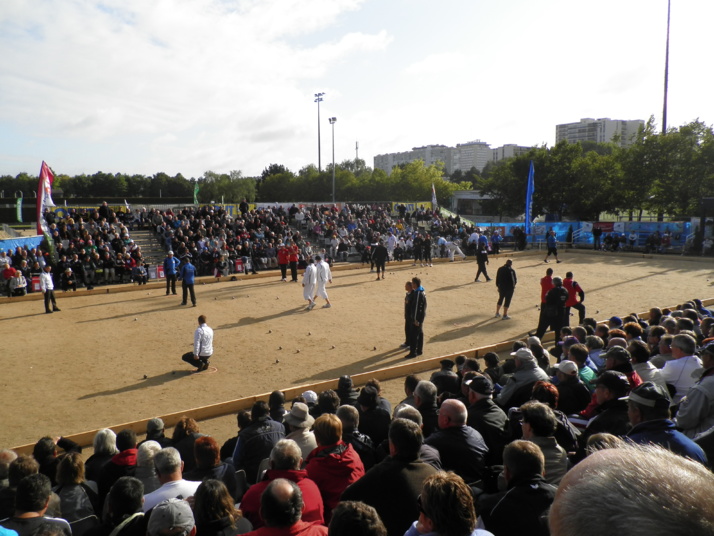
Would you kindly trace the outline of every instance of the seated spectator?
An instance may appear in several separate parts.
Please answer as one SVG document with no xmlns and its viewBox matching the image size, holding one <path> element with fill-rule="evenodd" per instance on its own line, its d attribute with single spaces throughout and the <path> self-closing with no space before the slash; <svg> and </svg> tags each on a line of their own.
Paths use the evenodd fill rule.
<svg viewBox="0 0 714 536">
<path fill-rule="evenodd" d="M 484 361 L 486 365 L 486 369 L 484 370 L 484 374 L 487 374 L 491 380 L 494 384 L 498 383 L 500 378 L 503 374 L 503 370 L 500 364 L 500 359 L 498 355 L 494 352 L 489 352 L 484 355 Z"/>
<path fill-rule="evenodd" d="M 443 359 L 440 361 L 441 369 L 435 372 L 431 375 L 430 380 L 437 388 L 437 396 L 444 392 L 458 392 L 460 385 L 459 376 L 453 371 L 454 361 L 450 359 Z"/>
<path fill-rule="evenodd" d="M 323 414 L 335 414 L 340 404 L 340 400 L 335 391 L 328 389 L 329 390 L 322 391 L 317 398 L 317 402 L 310 410 L 311 415 L 316 418 Z"/>
<path fill-rule="evenodd" d="M 482 495 L 478 500 L 479 524 L 497 536 L 526 534 L 547 536 L 549 534 L 547 521 L 544 517 L 554 499 L 557 488 L 544 480 L 545 462 L 543 454 L 538 446 L 530 441 L 515 440 L 504 449 L 504 473 L 508 487 L 507 491 L 491 495 Z"/>
<path fill-rule="evenodd" d="M 174 447 L 167 447 L 158 452 L 154 458 L 154 462 L 158 478 L 162 486 L 150 493 L 144 495 L 144 500 L 143 511 L 147 512 L 163 501 L 168 499 L 177 497 L 188 498 L 193 496 L 199 484 L 198 482 L 184 480 L 182 475 L 184 466 L 179 453 Z"/>
<path fill-rule="evenodd" d="M 15 497 L 18 485 L 21 480 L 27 476 L 38 473 L 40 467 L 34 457 L 26 455 L 20 455 L 9 464 L 8 471 L 8 486 L 0 489 L 0 521 L 12 516 L 15 509 Z"/>
<path fill-rule="evenodd" d="M 422 416 L 424 439 L 428 438 L 432 433 L 438 430 L 438 418 L 439 410 L 437 406 L 437 393 L 436 386 L 431 382 L 422 380 L 417 383 L 414 392 L 414 404 L 416 408 Z"/>
<path fill-rule="evenodd" d="M 331 511 L 339 501 L 341 495 L 346 488 L 364 475 L 364 467 L 358 455 L 352 446 L 342 441 L 342 423 L 336 415 L 327 414 L 319 417 L 314 423 L 314 431 L 318 446 L 309 456 L 306 462 L 306 469 L 308 476 L 317 484 L 322 496 L 325 509 L 324 517 L 327 522 L 329 520 Z"/>
<path fill-rule="evenodd" d="M 46 436 L 42 438 L 34 445 L 33 452 L 33 456 L 38 462 L 40 467 L 39 472 L 47 476 L 54 486 L 56 476 L 57 466 L 59 462 L 58 456 L 58 447 L 62 449 L 66 452 L 71 452 L 76 451 L 81 453 L 82 449 L 78 444 L 66 438 L 60 437 L 54 439 Z"/>
<path fill-rule="evenodd" d="M 197 439 L 206 435 L 201 434 L 199 428 L 198 423 L 192 418 L 183 415 L 175 426 L 172 437 L 171 445 L 178 450 L 184 463 L 184 472 L 189 472 L 196 468 L 196 463 L 194 455 L 194 445 Z"/>
<path fill-rule="evenodd" d="M 359 431 L 367 436 L 372 440 L 373 444 L 379 444 L 387 438 L 389 427 L 391 420 L 391 413 L 378 406 L 379 399 L 378 390 L 371 386 L 365 386 L 360 392 L 358 397 L 359 423 Z"/>
<path fill-rule="evenodd" d="M 679 334 L 673 337 L 671 348 L 673 360 L 666 362 L 661 372 L 662 376 L 666 383 L 671 384 L 675 390 L 673 397 L 673 404 L 678 405 L 682 399 L 696 382 L 695 372 L 702 367 L 702 362 L 695 354 L 696 346 L 696 342 L 694 338 L 685 334 Z"/>
<path fill-rule="evenodd" d="M 253 406 L 251 412 L 251 424 L 240 432 L 233 455 L 233 464 L 236 470 L 245 469 L 248 483 L 254 483 L 257 478 L 258 467 L 263 459 L 268 458 L 272 449 L 277 442 L 285 437 L 285 429 L 283 424 L 273 421 L 269 416 L 269 407 L 265 401 L 257 401 Z"/>
<path fill-rule="evenodd" d="M 214 479 L 206 479 L 199 486 L 194 497 L 193 510 L 198 536 L 233 536 L 247 533 L 253 529 L 252 525 L 234 505 L 234 498 L 222 481 Z"/>
<path fill-rule="evenodd" d="M 574 361 L 564 360 L 559 363 L 556 368 L 557 386 L 559 396 L 558 409 L 567 415 L 573 415 L 578 414 L 587 407 L 591 399 L 591 393 L 585 385 L 580 379 L 578 375 L 579 370 L 578 365 Z"/>
<path fill-rule="evenodd" d="M 14 451 L 7 449 L 0 449 L 0 489 L 8 487 L 9 485 L 8 473 L 10 464 L 17 459 L 17 455 Z"/>
<path fill-rule="evenodd" d="M 13 516 L 0 522 L 0 526 L 16 532 L 18 536 L 33 536 L 38 529 L 46 523 L 65 536 L 72 536 L 72 532 L 68 522 L 63 519 L 54 518 L 45 516 L 50 501 L 51 489 L 50 479 L 46 475 L 41 474 L 33 474 L 23 478 L 18 484 L 15 499 L 15 508 Z"/>
<path fill-rule="evenodd" d="M 417 520 L 413 522 L 404 536 L 493 536 L 491 532 L 477 528 L 477 516 L 470 489 L 458 475 L 448 472 L 437 472 L 426 479 L 421 492 L 416 501 L 419 512 Z"/>
<path fill-rule="evenodd" d="M 631 362 L 633 369 L 644 382 L 652 382 L 664 389 L 667 390 L 666 383 L 663 378 L 659 369 L 650 362 L 650 350 L 646 343 L 640 340 L 630 342 L 627 349 L 631 356 Z"/>
<path fill-rule="evenodd" d="M 377 406 L 383 409 L 391 416 L 392 410 L 391 404 L 387 399 L 382 396 L 382 391 L 380 382 L 376 378 L 372 378 L 366 382 L 365 387 L 373 387 L 377 392 Z"/>
<path fill-rule="evenodd" d="M 74 273 L 70 267 L 67 267 L 61 277 L 61 286 L 63 291 L 66 292 L 69 290 L 76 291 L 77 289 L 77 282 L 76 277 Z"/>
<path fill-rule="evenodd" d="M 145 441 L 155 441 L 163 448 L 171 445 L 173 441 L 165 436 L 165 425 L 162 419 L 158 417 L 156 417 L 149 420 L 146 427 L 147 431 Z M 140 447 L 143 442 L 138 444 Z"/>
<path fill-rule="evenodd" d="M 672 361 L 674 359 L 672 355 L 671 344 L 673 340 L 673 335 L 662 335 L 657 346 L 657 350 L 654 355 L 649 361 L 656 367 L 661 370 L 668 361 Z"/>
<path fill-rule="evenodd" d="M 420 427 L 412 421 L 405 419 L 397 419 L 391 423 L 389 431 L 389 446 L 390 456 L 367 472 L 364 476 L 347 488 L 342 495 L 342 500 L 361 501 L 375 508 L 385 525 L 389 534 L 403 534 L 418 515 L 416 500 L 420 493 L 425 480 L 437 470 L 419 459 L 419 453 L 423 440 L 423 436 Z"/>
<path fill-rule="evenodd" d="M 285 404 L 285 396 L 283 392 L 278 390 L 275 390 L 270 394 L 268 403 L 270 412 L 270 418 L 276 422 L 283 423 L 283 419 L 287 411 L 284 406 Z"/>
<path fill-rule="evenodd" d="M 114 482 L 123 476 L 134 476 L 136 467 L 137 447 L 136 434 L 130 429 L 124 429 L 117 434 L 117 446 L 119 453 L 114 456 L 103 466 L 99 476 L 98 489 L 101 503 L 103 503 L 105 498 Z"/>
<path fill-rule="evenodd" d="M 134 476 L 143 484 L 144 494 L 150 493 L 162 486 L 155 471 L 154 461 L 154 457 L 162 448 L 158 442 L 152 440 L 141 442 L 137 450 L 137 463 Z"/>
<path fill-rule="evenodd" d="M 484 375 L 475 375 L 471 380 L 466 380 L 468 391 L 468 409 L 467 424 L 481 434 L 488 448 L 488 452 L 485 458 L 485 462 L 487 466 L 502 464 L 502 451 L 508 441 L 509 431 L 508 419 L 506 413 L 492 400 L 493 385 L 489 377 Z"/>
<path fill-rule="evenodd" d="M 439 430 L 425 440 L 426 444 L 436 448 L 439 452 L 444 469 L 453 471 L 460 476 L 468 483 L 476 482 L 482 478 L 485 465 L 485 457 L 489 451 L 481 434 L 466 424 L 467 420 L 467 411 L 465 405 L 459 401 L 450 398 L 443 403 L 439 413 L 438 420 Z"/>
<path fill-rule="evenodd" d="M 557 486 L 569 468 L 569 460 L 566 452 L 557 442 L 554 436 L 557 425 L 557 421 L 553 412 L 548 406 L 540 402 L 530 401 L 520 407 L 523 439 L 533 442 L 540 448 L 544 456 L 545 464 L 545 480 L 550 484 Z"/>
<path fill-rule="evenodd" d="M 93 440 L 93 454 L 89 457 L 85 463 L 85 475 L 87 479 L 98 483 L 102 467 L 116 455 L 119 451 L 116 446 L 116 434 L 110 429 L 106 428 L 97 432 Z"/>
<path fill-rule="evenodd" d="M 91 530 L 85 536 L 146 536 L 146 526 L 148 519 L 142 511 L 142 507 L 144 491 L 140 481 L 135 478 L 126 476 L 119 479 L 111 488 L 107 501 L 107 515 L 103 517 L 103 524 Z"/>
<path fill-rule="evenodd" d="M 411 374 L 406 376 L 404 380 L 404 392 L 406 396 L 399 404 L 407 404 L 411 406 L 415 407 L 414 397 L 414 393 L 420 379 L 417 375 Z"/>
<path fill-rule="evenodd" d="M 23 296 L 27 294 L 28 290 L 27 280 L 21 271 L 17 271 L 14 277 L 10 279 L 8 283 L 9 295 L 11 297 Z"/>
<path fill-rule="evenodd" d="M 372 507 L 364 503 L 356 501 L 342 501 L 337 506 L 334 511 L 328 530 L 328 536 L 388 536 L 387 530 L 381 520 L 376 510 Z"/>
<path fill-rule="evenodd" d="M 227 460 L 228 458 L 232 458 L 233 453 L 238 440 L 238 435 L 230 438 L 222 445 L 220 453 L 222 460 Z M 251 423 L 251 412 L 244 410 L 240 410 L 236 416 L 237 424 L 239 432 L 247 428 Z"/>
<path fill-rule="evenodd" d="M 677 425 L 688 437 L 693 438 L 698 434 L 714 428 L 714 343 L 709 342 L 701 351 L 701 359 L 703 367 L 696 384 L 690 388 L 686 395 L 681 401 L 676 418 Z"/>
<path fill-rule="evenodd" d="M 533 385 L 538 381 L 549 381 L 548 375 L 537 364 L 535 357 L 531 351 L 525 348 L 521 348 L 512 354 L 515 358 L 515 372 L 497 396 L 495 402 L 505 410 L 511 407 L 519 406 L 529 398 Z"/>
<path fill-rule="evenodd" d="M 590 357 L 590 354 L 586 345 L 580 344 L 575 344 L 569 348 L 567 359 L 575 362 L 578 368 L 578 377 L 584 384 L 590 393 L 594 390 L 594 386 L 592 382 L 597 375 L 596 373 L 597 367 Z M 603 361 L 603 369 L 604 367 L 604 359 Z"/>
<path fill-rule="evenodd" d="M 71 523 L 92 515 L 101 516 L 101 505 L 99 501 L 98 489 L 95 482 L 86 482 L 85 477 L 84 463 L 80 454 L 76 452 L 71 452 L 62 456 L 58 465 L 56 481 L 57 485 L 52 490 L 59 496 L 62 518 Z"/>
<path fill-rule="evenodd" d="M 308 477 L 307 471 L 300 469 L 303 461 L 299 448 L 293 440 L 283 439 L 278 442 L 272 450 L 270 456 L 269 468 L 261 481 L 250 487 L 243 497 L 241 503 L 243 514 L 253 525 L 256 529 L 265 525 L 260 510 L 260 498 L 264 491 L 273 480 L 280 479 L 285 479 L 297 484 L 301 491 L 303 499 L 302 520 L 309 523 L 324 524 L 324 506 L 322 497 L 316 483 Z"/>
<path fill-rule="evenodd" d="M 265 526 L 249 533 L 250 536 L 325 536 L 329 533 L 327 527 L 321 525 L 308 523 L 301 519 L 303 504 L 302 494 L 299 488 L 295 483 L 285 479 L 276 479 L 269 484 L 261 496 L 261 513 L 265 522 Z"/>
<path fill-rule="evenodd" d="M 351 405 L 356 406 L 359 391 L 353 387 L 353 382 L 350 376 L 344 375 L 339 378 L 338 383 L 338 387 L 336 392 L 340 400 L 340 405 Z"/>
<path fill-rule="evenodd" d="M 203 481 L 209 478 L 223 482 L 232 496 L 237 498 L 238 484 L 234 467 L 227 463 L 221 462 L 218 444 L 211 436 L 203 436 L 196 439 L 194 446 L 195 469 L 184 472 L 184 479 L 191 481 Z"/>
<path fill-rule="evenodd" d="M 366 471 L 370 469 L 375 463 L 375 447 L 371 438 L 367 435 L 362 433 L 358 430 L 360 419 L 358 409 L 351 405 L 343 405 L 338 408 L 336 415 L 342 423 L 342 440 L 353 447 L 360 457 Z"/>
<path fill-rule="evenodd" d="M 621 437 L 626 435 L 630 427 L 629 423 L 627 402 L 621 399 L 626 396 L 630 389 L 630 384 L 627 378 L 622 372 L 611 370 L 606 370 L 595 380 L 596 388 L 594 393 L 596 401 L 595 415 L 590 421 L 578 440 L 579 446 L 579 458 L 584 457 L 584 450 L 589 436 L 596 433 L 606 432 Z"/>
<path fill-rule="evenodd" d="M 162 501 L 154 507 L 149 517 L 147 528 L 147 536 L 176 536 L 180 535 L 191 536 L 195 536 L 196 532 L 195 521 L 193 513 L 187 501 L 176 498 L 171 498 Z"/>
<path fill-rule="evenodd" d="M 307 405 L 301 402 L 297 402 L 292 405 L 291 411 L 284 416 L 284 424 L 287 433 L 286 438 L 294 441 L 300 447 L 303 459 L 306 459 L 312 451 L 317 447 L 317 443 L 314 434 L 310 429 L 314 423 L 315 419 L 310 415 Z"/>
<path fill-rule="evenodd" d="M 148 281 L 148 274 L 144 265 L 142 264 L 138 264 L 131 268 L 131 277 L 133 281 L 139 285 L 146 285 Z"/>
<path fill-rule="evenodd" d="M 626 534 L 630 536 L 650 536 L 656 534 L 711 534 L 714 527 L 714 511 L 711 507 L 711 499 L 714 495 L 714 481 L 710 472 L 699 464 L 656 446 L 629 445 L 620 448 L 606 449 L 594 453 L 571 470 L 562 481 L 549 514 L 551 536 L 593 536 L 603 534 L 603 525 L 592 520 L 607 520 L 607 532 L 613 534 Z"/>
<path fill-rule="evenodd" d="M 689 438 L 676 429 L 674 423 L 670 418 L 670 401 L 668 391 L 650 382 L 645 382 L 631 391 L 628 397 L 629 420 L 632 428 L 627 435 L 628 440 L 641 444 L 653 444 L 661 446 L 675 453 L 707 465 L 707 459 L 701 448 Z"/>
</svg>

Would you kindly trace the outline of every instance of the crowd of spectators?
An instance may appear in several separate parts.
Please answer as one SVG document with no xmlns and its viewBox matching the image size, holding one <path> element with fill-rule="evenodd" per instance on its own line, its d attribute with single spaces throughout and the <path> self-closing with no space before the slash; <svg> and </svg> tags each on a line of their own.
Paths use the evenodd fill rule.
<svg viewBox="0 0 714 536">
<path fill-rule="evenodd" d="M 404 398 L 392 409 L 375 378 L 358 391 L 349 376 L 340 377 L 337 390 L 307 391 L 289 402 L 279 390 L 237 415 L 238 435 L 221 441 L 202 433 L 196 421 L 184 416 L 167 438 L 161 418 L 149 420 L 146 439 L 139 444 L 133 430 L 102 430 L 95 436 L 93 456 L 83 463 L 79 446 L 65 438 L 41 438 L 31 456 L 0 450 L 0 526 L 23 536 L 61 534 L 78 536 L 159 535 L 189 534 L 229 536 L 235 534 L 314 534 L 437 535 L 594 534 L 592 514 L 616 521 L 618 534 L 713 533 L 714 480 L 709 468 L 714 456 L 714 314 L 695 299 L 673 310 L 652 309 L 646 321 L 634 314 L 599 324 L 587 317 L 580 325 L 562 327 L 557 345 L 547 350 L 536 336 L 514 342 L 506 359 L 492 352 L 483 358 L 442 359 L 441 368 L 427 379 L 412 374 L 404 379 Z"/>
</svg>

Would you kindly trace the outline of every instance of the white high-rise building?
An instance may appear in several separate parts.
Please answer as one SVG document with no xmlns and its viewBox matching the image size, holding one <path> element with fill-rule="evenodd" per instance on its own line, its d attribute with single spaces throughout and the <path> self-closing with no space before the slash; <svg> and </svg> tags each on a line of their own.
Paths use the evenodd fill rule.
<svg viewBox="0 0 714 536">
<path fill-rule="evenodd" d="M 458 169 L 464 172 L 469 171 L 474 166 L 480 173 L 492 156 L 492 152 L 488 144 L 479 140 L 475 140 L 470 142 L 459 144 L 452 151 L 453 171 Z"/>
<path fill-rule="evenodd" d="M 529 151 L 533 147 L 520 146 L 513 144 L 507 144 L 500 147 L 491 150 L 492 154 L 492 161 L 495 162 L 509 158 L 515 157 L 525 153 Z"/>
<path fill-rule="evenodd" d="M 416 147 L 409 151 L 376 155 L 374 158 L 374 168 L 384 170 L 387 174 L 391 174 L 393 167 L 411 162 L 417 160 L 423 160 L 426 166 L 432 165 L 438 162 L 444 162 L 446 173 L 450 173 L 452 167 L 451 148 L 443 145 L 429 145 L 421 147 Z"/>
<path fill-rule="evenodd" d="M 556 126 L 556 143 L 565 140 L 572 144 L 581 141 L 589 141 L 602 143 L 612 141 L 615 136 L 619 136 L 618 144 L 622 147 L 627 147 L 631 145 L 634 137 L 637 133 L 639 128 L 644 125 L 644 120 L 612 120 L 608 118 L 601 118 L 597 119 L 587 118 L 583 118 L 577 123 L 561 124 Z"/>
</svg>

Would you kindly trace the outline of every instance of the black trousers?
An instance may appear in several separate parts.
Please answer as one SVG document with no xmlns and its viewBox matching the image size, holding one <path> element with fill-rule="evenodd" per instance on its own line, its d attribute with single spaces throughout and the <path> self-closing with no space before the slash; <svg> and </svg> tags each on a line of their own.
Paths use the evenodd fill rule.
<svg viewBox="0 0 714 536">
<path fill-rule="evenodd" d="M 204 363 L 208 363 L 211 356 L 200 356 L 199 359 L 195 359 L 193 352 L 188 352 L 182 355 L 182 360 L 187 363 L 197 368 L 197 369 L 201 367 Z"/>
<path fill-rule="evenodd" d="M 487 281 L 490 279 L 487 272 L 486 265 L 485 263 L 477 263 L 478 267 L 477 273 L 476 275 L 476 279 L 478 279 L 482 273 L 485 277 Z"/>
<path fill-rule="evenodd" d="M 281 273 L 281 277 L 282 279 L 286 279 L 288 265 L 286 264 L 279 264 L 279 266 Z"/>
<path fill-rule="evenodd" d="M 53 290 L 46 290 L 44 293 L 44 301 L 46 313 L 52 310 L 56 310 L 58 309 L 55 297 Z M 52 305 L 52 309 L 50 309 L 50 301 Z"/>
<path fill-rule="evenodd" d="M 290 267 L 291 273 L 291 277 L 292 281 L 298 281 L 297 272 L 297 266 L 298 262 L 296 261 L 290 261 L 289 265 Z"/>
<path fill-rule="evenodd" d="M 169 295 L 169 291 L 170 292 L 175 295 L 176 295 L 176 282 L 177 278 L 176 274 L 166 274 L 166 295 Z"/>
<path fill-rule="evenodd" d="M 409 340 L 410 350 L 410 354 L 417 355 L 421 354 L 423 350 L 423 326 L 420 324 L 419 326 L 415 326 L 412 320 L 410 325 Z"/>
<path fill-rule="evenodd" d="M 578 323 L 581 324 L 586 316 L 586 309 L 583 303 L 578 303 L 570 307 L 566 307 L 566 319 L 569 323 L 570 308 L 578 310 L 579 314 L 579 318 Z"/>
<path fill-rule="evenodd" d="M 194 284 L 188 284 L 184 281 L 182 281 L 182 288 L 183 296 L 182 303 L 187 305 L 187 296 L 190 291 L 190 296 L 192 304 L 196 306 L 196 299 L 194 289 Z"/>
</svg>

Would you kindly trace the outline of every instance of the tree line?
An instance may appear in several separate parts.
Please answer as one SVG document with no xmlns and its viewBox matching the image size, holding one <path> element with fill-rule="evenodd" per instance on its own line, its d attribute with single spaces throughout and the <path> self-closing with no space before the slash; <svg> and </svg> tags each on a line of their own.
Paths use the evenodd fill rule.
<svg viewBox="0 0 714 536">
<path fill-rule="evenodd" d="M 559 143 L 552 147 L 535 147 L 520 156 L 489 164 L 480 173 L 475 169 L 446 173 L 442 164 L 426 166 L 421 160 L 395 167 L 390 174 L 367 166 L 363 160 L 346 160 L 335 166 L 335 191 L 337 201 L 431 201 L 433 184 L 440 205 L 447 205 L 454 191 L 475 189 L 491 198 L 482 203 L 487 213 L 510 217 L 523 214 L 530 161 L 535 163 L 535 192 L 533 198 L 533 215 L 552 214 L 557 218 L 568 217 L 584 220 L 596 220 L 602 212 L 636 215 L 646 211 L 677 217 L 698 214 L 700 199 L 714 193 L 714 133 L 711 127 L 698 120 L 660 134 L 652 117 L 626 149 L 615 143 Z M 295 172 L 279 164 L 269 164 L 258 177 L 244 177 L 240 171 L 221 173 L 206 171 L 201 177 L 188 179 L 179 173 L 173 177 L 161 172 L 152 176 L 97 172 L 92 175 L 56 175 L 54 187 L 62 189 L 64 197 L 180 197 L 192 202 L 196 184 L 198 203 L 222 202 L 237 203 L 245 199 L 251 202 L 329 202 L 332 198 L 332 165 L 321 171 L 311 164 Z M 0 175 L 0 188 L 6 198 L 16 197 L 16 192 L 23 192 L 25 197 L 35 197 L 38 177 L 22 173 L 14 177 Z"/>
</svg>

